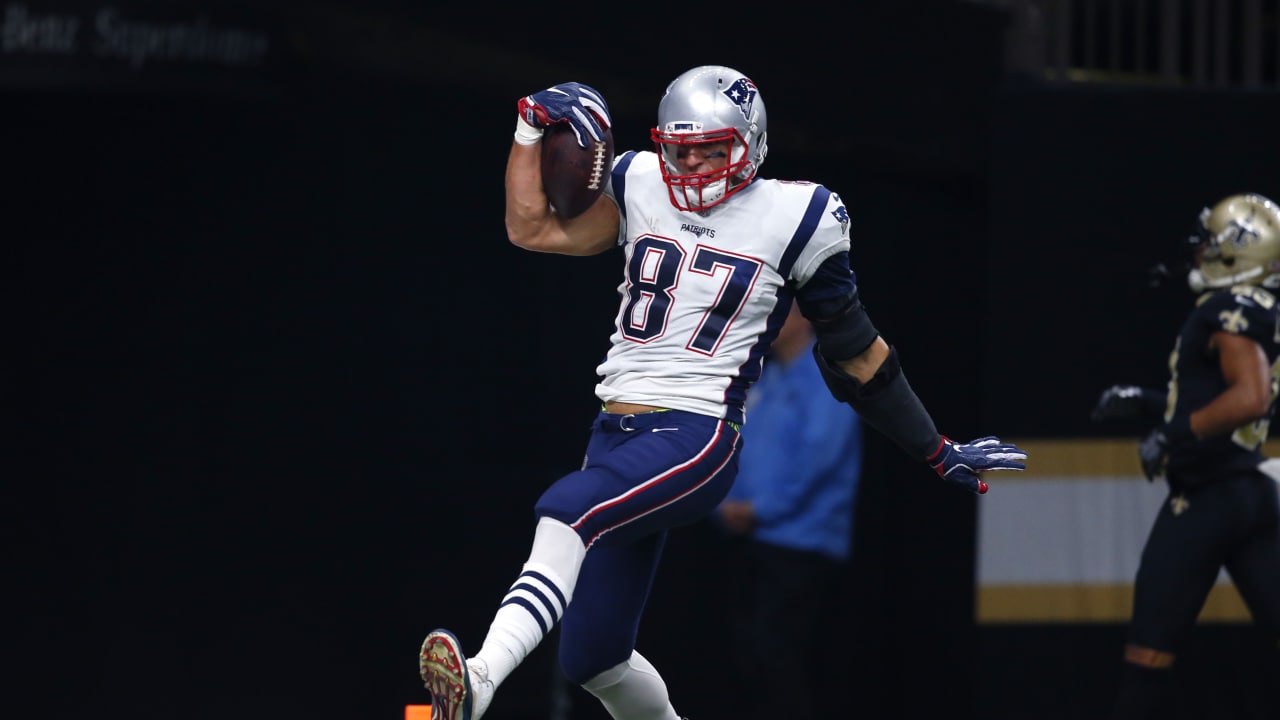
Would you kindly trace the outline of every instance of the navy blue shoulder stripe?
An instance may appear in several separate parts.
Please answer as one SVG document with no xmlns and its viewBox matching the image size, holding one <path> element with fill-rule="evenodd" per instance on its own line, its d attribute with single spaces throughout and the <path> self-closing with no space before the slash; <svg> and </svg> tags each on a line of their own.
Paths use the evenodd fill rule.
<svg viewBox="0 0 1280 720">
<path fill-rule="evenodd" d="M 779 267 L 779 272 L 784 279 L 789 279 L 794 264 L 814 233 L 830 198 L 831 191 L 818 184 L 796 230 L 788 244 L 787 248 L 782 257 Z"/>
<path fill-rule="evenodd" d="M 625 201 L 626 179 L 626 173 L 636 156 L 636 151 L 632 150 L 624 153 L 616 163 L 611 173 L 611 184 L 617 203 L 619 212 L 623 220 L 626 221 L 626 205 Z"/>
</svg>

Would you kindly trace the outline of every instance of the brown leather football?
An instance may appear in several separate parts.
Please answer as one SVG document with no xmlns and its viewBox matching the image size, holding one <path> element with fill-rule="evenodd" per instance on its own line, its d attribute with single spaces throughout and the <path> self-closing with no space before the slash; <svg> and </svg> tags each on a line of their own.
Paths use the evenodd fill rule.
<svg viewBox="0 0 1280 720">
<path fill-rule="evenodd" d="M 553 208 L 563 217 L 572 218 L 586 211 L 605 190 L 614 157 L 614 142 L 612 132 L 606 128 L 603 141 L 590 140 L 587 149 L 578 145 L 575 133 L 568 123 L 557 123 L 545 128 L 541 143 L 541 170 L 544 190 Z"/>
</svg>

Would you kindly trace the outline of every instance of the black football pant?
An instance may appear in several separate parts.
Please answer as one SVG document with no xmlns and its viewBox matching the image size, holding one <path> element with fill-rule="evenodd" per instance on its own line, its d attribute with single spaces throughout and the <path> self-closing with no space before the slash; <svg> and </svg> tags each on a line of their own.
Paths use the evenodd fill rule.
<svg viewBox="0 0 1280 720">
<path fill-rule="evenodd" d="M 1191 489 L 1172 489 L 1157 516 L 1144 549 L 1136 581 L 1134 605 L 1128 641 L 1132 645 L 1166 653 L 1175 658 L 1185 642 L 1221 569 L 1225 567 L 1273 653 L 1264 675 L 1280 685 L 1280 502 L 1275 479 L 1259 471 L 1245 471 L 1223 480 Z M 1171 709 L 1172 667 L 1156 669 L 1126 663 L 1112 718 L 1130 720 L 1167 716 Z"/>
<path fill-rule="evenodd" d="M 1275 480 L 1259 471 L 1244 471 L 1228 479 L 1186 490 L 1171 490 L 1154 523 L 1143 552 L 1137 577 L 1129 641 L 1133 644 L 1175 654 L 1182 645 L 1221 569 L 1225 567 L 1248 607 L 1258 628 L 1269 637 L 1280 639 L 1280 501 Z"/>
</svg>

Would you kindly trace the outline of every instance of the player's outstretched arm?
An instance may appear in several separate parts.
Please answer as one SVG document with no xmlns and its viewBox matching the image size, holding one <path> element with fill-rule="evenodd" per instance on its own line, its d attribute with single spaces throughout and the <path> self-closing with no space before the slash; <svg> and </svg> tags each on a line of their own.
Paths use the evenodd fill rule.
<svg viewBox="0 0 1280 720">
<path fill-rule="evenodd" d="M 599 139 L 611 123 L 607 107 L 598 92 L 578 83 L 564 83 L 521 98 L 518 102 L 517 124 L 505 174 L 505 222 L 509 240 L 517 246 L 533 251 L 578 255 L 597 254 L 612 247 L 619 230 L 618 210 L 611 199 L 603 195 L 586 211 L 570 220 L 552 211 L 543 184 L 541 170 L 541 139 L 545 128 L 558 123 L 569 124 L 583 147 L 591 139 Z"/>
<path fill-rule="evenodd" d="M 864 420 L 894 441 L 913 457 L 926 461 L 941 478 L 977 494 L 987 493 L 988 485 L 980 475 L 989 470 L 1024 470 L 1027 454 L 1015 445 L 1003 442 L 991 435 L 968 443 L 957 443 L 938 432 L 931 417 L 908 383 L 898 361 L 896 351 L 877 334 L 868 348 L 848 359 L 834 361 L 824 355 L 821 341 L 814 347 L 814 357 L 833 396 L 854 408 Z"/>
</svg>

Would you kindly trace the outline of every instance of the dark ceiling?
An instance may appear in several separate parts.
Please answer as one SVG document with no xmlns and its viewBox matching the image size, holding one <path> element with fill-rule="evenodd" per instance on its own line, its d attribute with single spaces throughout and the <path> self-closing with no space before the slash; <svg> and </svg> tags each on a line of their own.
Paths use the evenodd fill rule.
<svg viewBox="0 0 1280 720">
<path fill-rule="evenodd" d="M 961 172 L 980 158 L 991 94 L 1002 78 L 1005 11 L 960 0 L 862 0 L 793 12 L 739 13 L 737 8 L 670 15 L 655 7 L 591 4 L 520 6 L 468 2 L 445 4 L 396 0 L 165 0 L 119 0 L 108 5 L 98 0 L 30 0 L 21 7 L 31 17 L 79 17 L 79 49 L 62 54 L 31 46 L 13 52 L 6 46 L 0 69 L 0 88 L 205 93 L 275 92 L 284 87 L 378 88 L 440 106 L 442 119 L 464 121 L 470 112 L 492 116 L 524 94 L 564 81 L 581 81 L 605 92 L 613 114 L 636 128 L 645 128 L 668 81 L 688 68 L 705 64 L 727 64 L 753 77 L 768 103 L 770 131 L 794 151 L 812 154 L 860 150 L 862 160 L 911 169 L 925 167 Z M 107 8 L 137 26 L 163 27 L 200 22 L 267 35 L 270 49 L 263 63 L 237 66 L 159 59 L 135 67 L 126 56 L 105 57 L 98 53 L 95 17 Z M 18 32 L 6 14 L 6 42 Z"/>
</svg>

